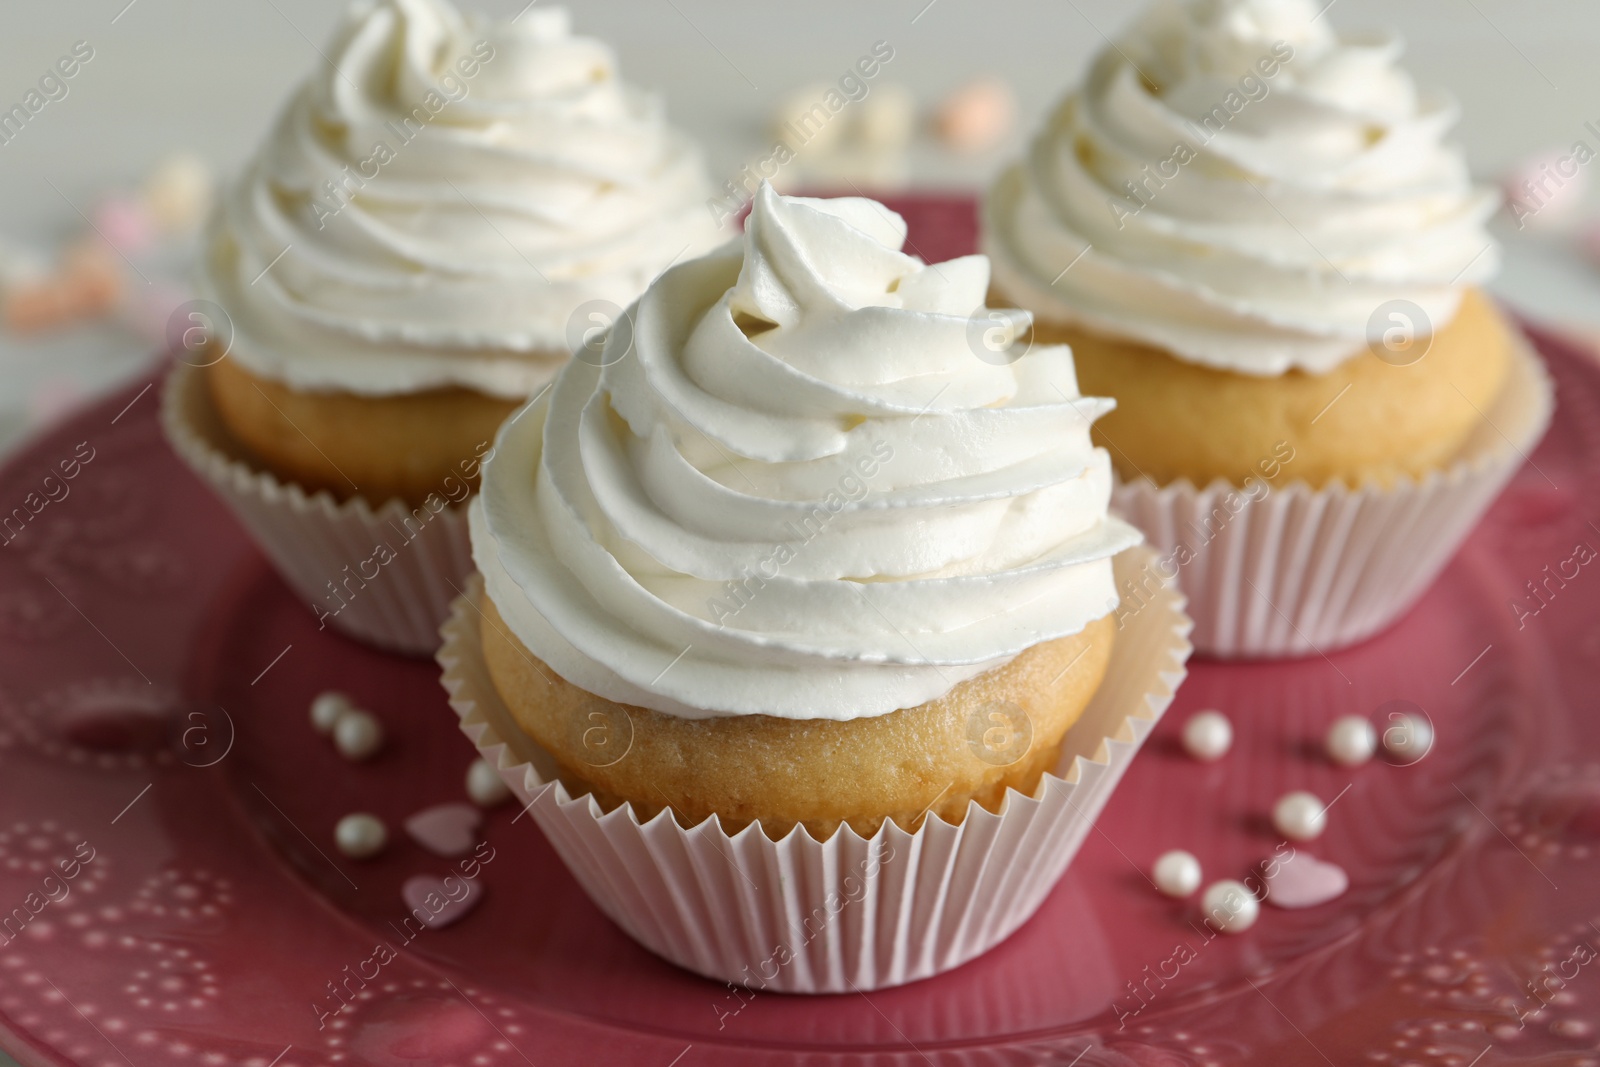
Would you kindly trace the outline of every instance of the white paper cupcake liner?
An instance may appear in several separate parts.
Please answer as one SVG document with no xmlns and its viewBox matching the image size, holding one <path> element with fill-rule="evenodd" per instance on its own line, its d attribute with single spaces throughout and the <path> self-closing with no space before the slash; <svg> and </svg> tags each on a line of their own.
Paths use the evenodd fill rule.
<svg viewBox="0 0 1600 1067">
<path fill-rule="evenodd" d="M 439 646 L 439 627 L 473 571 L 465 502 L 435 511 L 423 506 L 414 512 L 397 499 L 376 508 L 360 497 L 341 503 L 324 491 L 311 494 L 245 462 L 219 420 L 200 372 L 192 366 L 177 364 L 164 388 L 162 422 L 171 446 L 233 512 L 293 590 L 327 626 L 380 649 L 414 655 L 431 655 Z M 393 556 L 382 563 L 381 545 Z"/>
<path fill-rule="evenodd" d="M 998 815 L 973 804 L 957 826 L 932 816 L 913 834 L 890 822 L 865 840 L 846 825 L 823 843 L 799 829 L 774 842 L 756 824 L 730 836 L 714 818 L 685 830 L 668 809 L 643 823 L 626 803 L 607 814 L 587 795 L 574 800 L 555 776 L 549 756 L 519 728 L 498 696 L 485 664 L 479 639 L 481 580 L 476 577 L 443 629 L 442 680 L 464 731 L 520 798 L 596 905 L 646 948 L 687 969 L 726 982 L 789 993 L 837 993 L 896 986 L 947 971 L 993 948 L 1032 916 L 1066 869 L 1130 762 L 1171 700 L 1186 671 L 1189 622 L 1175 588 L 1162 589 L 1137 611 L 1125 612 L 1104 683 L 1064 741 L 1061 761 L 1031 797 L 1011 791 Z M 1140 547 L 1118 558 L 1119 576 L 1148 565 L 1149 550 Z"/>
<path fill-rule="evenodd" d="M 1508 383 L 1451 465 L 1420 480 L 1406 479 L 1384 489 L 1372 484 L 1356 490 L 1337 484 L 1316 491 L 1303 481 L 1273 487 L 1257 501 L 1245 500 L 1239 488 L 1220 480 L 1201 490 L 1185 479 L 1161 487 L 1146 479 L 1117 485 L 1113 508 L 1143 532 L 1162 557 L 1153 577 L 1177 580 L 1187 597 L 1196 650 L 1221 657 L 1287 657 L 1326 652 L 1364 640 L 1393 623 L 1419 600 L 1544 434 L 1554 409 L 1553 386 L 1539 358 L 1526 343 L 1519 343 Z"/>
</svg>

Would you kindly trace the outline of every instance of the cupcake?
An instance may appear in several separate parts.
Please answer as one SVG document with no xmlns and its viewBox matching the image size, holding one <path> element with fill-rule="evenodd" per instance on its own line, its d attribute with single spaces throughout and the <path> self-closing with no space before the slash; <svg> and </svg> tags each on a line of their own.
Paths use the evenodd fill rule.
<svg viewBox="0 0 1600 1067">
<path fill-rule="evenodd" d="M 484 650 L 498 690 L 526 732 L 557 760 L 570 790 L 594 793 L 604 807 L 626 802 L 646 817 L 669 805 L 687 826 L 715 815 L 732 831 L 758 820 L 776 838 L 799 824 L 821 839 L 846 822 L 865 837 L 890 819 L 911 830 L 928 811 L 957 822 L 972 799 L 994 807 L 1009 787 L 1028 793 L 1100 683 L 1114 642 L 1112 556 L 1139 541 L 1133 529 L 1107 515 L 1111 463 L 1089 440 L 1089 425 L 1111 405 L 1078 396 L 1069 350 L 1040 348 L 1011 365 L 974 358 L 965 315 L 983 301 L 989 273 L 981 256 L 928 266 L 902 253 L 904 222 L 871 200 L 784 198 L 766 186 L 757 195 L 744 240 L 663 275 L 608 344 L 600 366 L 574 361 L 547 395 L 507 423 L 472 519 L 474 557 L 486 583 Z M 974 757 L 967 726 L 988 707 L 1019 707 L 1032 729 L 1022 758 L 999 765 Z M 583 739 L 594 715 L 632 720 L 632 751 L 616 762 L 596 760 Z"/>
<path fill-rule="evenodd" d="M 1304 652 L 1359 640 L 1403 612 L 1444 564 L 1548 421 L 1550 392 L 1525 341 L 1478 286 L 1494 275 L 1499 251 L 1484 229 L 1498 196 L 1472 182 L 1460 151 L 1445 140 L 1457 117 L 1451 100 L 1419 89 L 1398 65 L 1401 43 L 1383 35 L 1339 37 L 1313 0 L 1192 0 L 1157 5 L 1096 60 L 1084 84 L 1052 113 L 1023 160 L 1002 173 L 983 204 L 983 246 L 994 262 L 994 300 L 1033 311 L 1037 341 L 1072 345 L 1083 388 L 1118 400 L 1096 431 L 1126 485 L 1117 501 L 1167 554 L 1169 576 L 1184 568 L 1200 648 L 1238 654 Z M 1374 554 L 1395 566 L 1396 581 L 1377 581 L 1350 597 L 1327 593 L 1330 584 L 1357 582 Z M 1275 514 L 1299 500 L 1299 515 Z"/>
<path fill-rule="evenodd" d="M 981 255 L 930 266 L 900 251 L 907 232 L 901 218 L 871 200 L 782 198 L 765 184 L 755 197 L 743 240 L 665 272 L 610 334 L 600 360 L 571 362 L 548 392 L 504 425 L 470 518 L 483 595 L 455 619 L 469 627 L 440 653 L 447 665 L 479 656 L 491 692 L 457 679 L 456 699 L 505 709 L 493 736 L 520 756 L 502 766 L 521 793 L 584 798 L 581 810 L 552 801 L 540 820 L 604 908 L 654 949 L 711 974 L 729 967 L 697 957 L 618 897 L 624 891 L 594 871 L 595 849 L 621 848 L 616 833 L 683 834 L 685 841 L 736 841 L 753 865 L 741 908 L 785 908 L 760 849 L 850 849 L 868 841 L 907 841 L 933 825 L 978 839 L 1006 820 L 1024 837 L 1063 761 L 1063 745 L 1109 685 L 1117 694 L 1079 745 L 1099 755 L 1108 737 L 1137 742 L 1127 718 L 1149 719 L 1151 690 L 1171 694 L 1151 666 L 1182 661 L 1174 604 L 1154 609 L 1118 667 L 1128 618 L 1119 616 L 1113 558 L 1138 544 L 1137 531 L 1107 514 L 1112 468 L 1088 428 L 1111 404 L 1079 395 L 1069 350 L 1043 346 L 997 361 L 968 341 L 990 277 Z M 633 878 L 677 878 L 681 865 L 666 854 L 630 858 Z M 997 940 L 1038 904 L 984 926 Z M 522 774 L 521 757 L 549 772 Z M 973 905 L 960 887 L 951 909 Z"/>
<path fill-rule="evenodd" d="M 395 500 L 400 511 L 354 539 L 364 561 L 378 542 L 398 554 L 394 539 L 466 499 L 498 426 L 676 258 L 712 248 L 722 237 L 705 206 L 711 191 L 698 152 L 666 122 L 659 101 L 620 81 L 612 52 L 599 41 L 572 35 L 565 10 L 538 8 L 502 24 L 465 16 L 443 0 L 370 0 L 351 6 L 319 69 L 293 97 L 264 146 L 229 190 L 205 234 L 199 293 L 216 310 L 213 343 L 199 356 L 200 374 L 179 374 L 187 407 L 210 410 L 184 418 L 190 454 L 228 480 L 227 497 L 260 492 L 227 472 L 237 463 L 288 493 L 376 511 Z M 328 532 L 294 533 L 275 507 L 276 526 L 257 532 L 299 591 L 346 629 L 382 623 L 344 615 L 354 604 L 333 556 L 296 567 L 296 543 Z M 430 631 L 442 617 L 435 604 L 420 612 Z M 467 560 L 457 557 L 444 576 L 459 579 Z"/>
</svg>

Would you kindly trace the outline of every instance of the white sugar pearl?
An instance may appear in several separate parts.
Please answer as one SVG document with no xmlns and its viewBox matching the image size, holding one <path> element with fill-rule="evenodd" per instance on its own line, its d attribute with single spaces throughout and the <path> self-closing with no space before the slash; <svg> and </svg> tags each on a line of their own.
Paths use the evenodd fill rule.
<svg viewBox="0 0 1600 1067">
<path fill-rule="evenodd" d="M 1241 933 L 1254 925 L 1260 915 L 1260 903 L 1245 885 L 1235 880 L 1220 880 L 1207 887 L 1201 901 L 1204 921 L 1214 928 L 1229 934 Z"/>
<path fill-rule="evenodd" d="M 1397 762 L 1406 765 L 1417 763 L 1430 751 L 1434 740 L 1433 727 L 1424 717 L 1404 713 L 1396 717 L 1383 732 L 1382 741 L 1385 752 Z"/>
<path fill-rule="evenodd" d="M 364 813 L 355 813 L 341 817 L 335 828 L 335 843 L 340 852 L 352 858 L 363 859 L 375 856 L 385 848 L 388 840 L 388 833 L 385 825 L 378 817 Z"/>
<path fill-rule="evenodd" d="M 496 770 L 484 759 L 479 758 L 469 766 L 465 782 L 467 795 L 474 803 L 486 808 L 496 806 L 510 798 L 510 791 Z"/>
<path fill-rule="evenodd" d="M 1185 723 L 1182 736 L 1184 749 L 1195 759 L 1207 762 L 1215 761 L 1227 753 L 1232 744 L 1233 732 L 1229 719 L 1219 711 L 1205 710 L 1192 715 Z"/>
<path fill-rule="evenodd" d="M 1309 841 L 1321 835 L 1326 828 L 1327 820 L 1326 806 L 1316 795 L 1301 790 L 1284 795 L 1274 806 L 1272 817 L 1275 828 L 1288 839 L 1296 841 Z"/>
<path fill-rule="evenodd" d="M 913 139 L 917 125 L 917 101 L 913 92 L 899 83 L 883 82 L 860 104 L 856 114 L 857 129 L 861 142 L 873 148 L 893 150 L 903 148 Z"/>
<path fill-rule="evenodd" d="M 1358 716 L 1342 716 L 1332 724 L 1326 738 L 1326 750 L 1331 760 L 1340 766 L 1353 767 L 1362 765 L 1369 761 L 1376 751 L 1377 737 L 1375 729 L 1368 720 Z"/>
<path fill-rule="evenodd" d="M 842 139 L 846 123 L 825 120 L 818 124 L 812 114 L 814 107 L 832 87 L 826 84 L 815 84 L 795 91 L 781 101 L 771 118 L 771 132 L 777 138 L 794 137 L 793 130 L 800 130 L 805 139 L 803 143 L 808 153 L 827 152 Z"/>
<path fill-rule="evenodd" d="M 315 697 L 310 706 L 310 715 L 312 723 L 317 732 L 325 735 L 332 734 L 339 719 L 354 708 L 346 694 L 336 691 L 324 691 Z"/>
<path fill-rule="evenodd" d="M 1198 859 L 1191 853 L 1181 850 L 1172 850 L 1161 855 L 1155 862 L 1152 872 L 1154 882 L 1161 893 L 1174 898 L 1188 897 L 1199 888 L 1203 873 Z"/>
<path fill-rule="evenodd" d="M 197 227 L 209 212 L 214 196 L 214 179 L 212 170 L 204 160 L 190 155 L 177 155 L 164 160 L 149 176 L 144 185 L 143 193 L 146 208 L 165 231 L 181 233 Z"/>
<path fill-rule="evenodd" d="M 352 709 L 339 718 L 334 729 L 334 743 L 341 755 L 353 761 L 362 761 L 372 756 L 382 747 L 384 739 L 383 729 L 376 717 L 364 710 Z"/>
</svg>

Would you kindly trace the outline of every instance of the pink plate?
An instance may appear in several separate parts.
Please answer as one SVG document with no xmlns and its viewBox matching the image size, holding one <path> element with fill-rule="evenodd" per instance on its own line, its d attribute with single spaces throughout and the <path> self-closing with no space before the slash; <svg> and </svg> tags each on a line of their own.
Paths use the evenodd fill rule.
<svg viewBox="0 0 1600 1067">
<path fill-rule="evenodd" d="M 1534 331 L 1559 386 L 1559 414 L 1547 439 L 1428 597 L 1388 634 L 1332 657 L 1259 665 L 1200 663 L 1068 874 L 1035 919 L 993 953 L 941 978 L 868 996 L 800 998 L 732 990 L 682 972 L 635 945 L 589 904 L 532 823 L 507 806 L 485 817 L 478 905 L 450 926 L 404 927 L 403 885 L 459 868 L 408 839 L 401 823 L 420 809 L 464 799 L 463 776 L 473 755 L 427 661 L 396 659 L 321 631 L 205 489 L 171 456 L 156 427 L 156 390 L 140 383 L 33 442 L 0 477 L 0 641 L 0 1042 L 26 1065 L 507 1065 L 1047 1065 L 1600 1063 L 1600 696 L 1600 576 L 1588 565 L 1600 544 L 1600 369 L 1579 349 Z M 1244 876 L 1283 846 L 1265 817 L 1277 797 L 1300 788 L 1334 802 L 1325 836 L 1300 848 L 1349 871 L 1350 890 L 1333 902 L 1295 912 L 1268 907 L 1243 936 L 1208 938 L 1195 901 L 1174 902 L 1155 893 L 1143 874 L 1159 852 L 1182 846 L 1200 857 L 1208 879 Z M 1370 714 L 1381 730 L 1404 708 L 1427 714 L 1438 742 L 1419 763 L 1338 769 L 1321 756 L 1321 737 L 1337 715 Z M 369 763 L 349 764 L 308 723 L 308 701 L 326 688 L 343 689 L 384 721 L 388 744 Z M 936 261 L 972 248 L 970 200 L 902 201 L 918 253 Z M 1234 751 L 1215 765 L 1189 761 L 1174 742 L 1185 716 L 1202 707 L 1224 708 L 1237 726 Z M 368 862 L 345 859 L 332 845 L 334 823 L 353 810 L 379 814 L 391 828 L 388 851 Z"/>
</svg>

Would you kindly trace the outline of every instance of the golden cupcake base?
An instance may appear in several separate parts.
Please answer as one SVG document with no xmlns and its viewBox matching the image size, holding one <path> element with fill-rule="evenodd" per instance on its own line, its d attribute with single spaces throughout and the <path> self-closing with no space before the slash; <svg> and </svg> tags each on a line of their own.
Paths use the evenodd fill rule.
<svg viewBox="0 0 1600 1067">
<path fill-rule="evenodd" d="M 1295 371 L 1264 378 L 1206 367 L 1139 343 L 1103 337 L 1081 328 L 1036 317 L 1034 343 L 1071 345 L 1082 395 L 1115 397 L 1118 407 L 1098 421 L 1093 431 L 1096 443 L 1107 448 L 1123 479 L 1147 478 L 1159 485 L 1185 478 L 1200 486 L 1219 478 L 1237 485 L 1279 472 L 1317 488 L 1338 481 L 1353 487 L 1369 482 L 1386 485 L 1448 466 L 1503 389 L 1516 345 L 1514 328 L 1484 293 L 1468 290 L 1456 319 L 1433 336 L 1424 356 L 1406 365 L 1398 365 L 1369 350 L 1322 375 Z"/>
<path fill-rule="evenodd" d="M 254 374 L 230 358 L 205 367 L 204 377 L 219 419 L 257 464 L 311 492 L 326 491 L 342 502 L 361 495 L 376 505 L 395 497 L 415 508 L 433 494 L 447 494 L 452 484 L 465 484 L 469 492 L 477 488 L 479 463 L 491 446 L 500 425 L 521 403 L 462 388 L 446 388 L 388 396 L 365 396 L 344 392 L 307 392 Z"/>
<path fill-rule="evenodd" d="M 481 643 L 495 687 L 519 725 L 553 757 L 571 794 L 592 793 L 607 811 L 627 802 L 646 820 L 669 806 L 681 824 L 692 827 L 715 814 L 730 833 L 757 822 L 776 839 L 800 825 L 812 836 L 824 840 L 846 823 L 861 836 L 870 836 L 887 820 L 913 832 L 930 813 L 959 824 L 971 802 L 995 812 L 1009 789 L 1031 795 L 1043 773 L 1057 763 L 1062 739 L 1091 701 L 1110 659 L 1117 626 L 1109 615 L 1094 622 L 1080 634 L 1035 646 L 1003 666 L 960 683 L 938 700 L 887 714 L 843 721 L 747 715 L 689 719 L 605 700 L 567 682 L 531 653 L 512 633 L 490 598 L 482 598 Z"/>
</svg>

